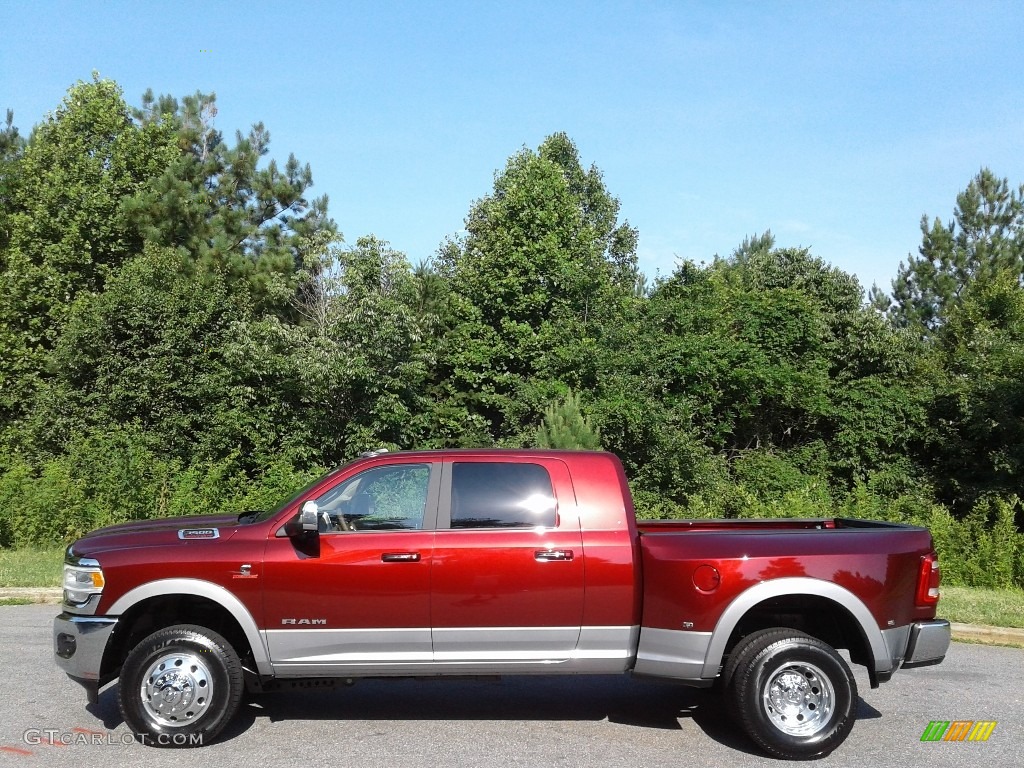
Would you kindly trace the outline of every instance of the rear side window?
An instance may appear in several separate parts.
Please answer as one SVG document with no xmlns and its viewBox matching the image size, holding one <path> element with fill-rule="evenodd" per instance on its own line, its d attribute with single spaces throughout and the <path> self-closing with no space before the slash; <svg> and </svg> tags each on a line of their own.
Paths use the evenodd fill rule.
<svg viewBox="0 0 1024 768">
<path fill-rule="evenodd" d="M 457 462 L 453 464 L 452 479 L 451 528 L 517 528 L 556 527 L 556 506 L 549 474 L 545 468 L 537 464 L 521 463 Z"/>
</svg>

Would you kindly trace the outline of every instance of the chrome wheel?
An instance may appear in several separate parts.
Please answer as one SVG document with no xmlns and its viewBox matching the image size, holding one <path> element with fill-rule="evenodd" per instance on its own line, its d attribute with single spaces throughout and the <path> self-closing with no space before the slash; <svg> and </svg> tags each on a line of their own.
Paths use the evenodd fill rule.
<svg viewBox="0 0 1024 768">
<path fill-rule="evenodd" d="M 789 759 L 812 759 L 829 754 L 847 738 L 856 720 L 857 689 L 854 677 L 842 656 L 824 642 L 792 628 L 774 627 L 753 633 L 735 647 L 729 669 L 732 673 L 729 689 L 740 724 L 755 743 L 772 756 Z"/>
<path fill-rule="evenodd" d="M 211 672 L 204 662 L 195 654 L 179 652 L 162 656 L 150 665 L 141 682 L 141 702 L 144 710 L 154 721 L 164 727 L 177 728 L 189 725 L 200 719 L 206 713 L 208 703 L 214 695 L 214 686 Z"/>
<path fill-rule="evenodd" d="M 127 655 L 121 668 L 118 696 L 121 714 L 129 728 L 143 744 L 158 747 L 190 747 L 208 743 L 218 735 L 238 710 L 244 689 L 243 668 L 237 652 L 221 634 L 200 625 L 180 624 L 163 628 L 142 639 Z"/>
<path fill-rule="evenodd" d="M 791 662 L 780 667 L 768 676 L 763 688 L 761 697 L 765 712 L 770 722 L 782 732 L 795 736 L 810 736 L 816 734 L 828 725 L 835 705 L 835 691 L 829 678 L 815 665 L 804 662 Z"/>
</svg>

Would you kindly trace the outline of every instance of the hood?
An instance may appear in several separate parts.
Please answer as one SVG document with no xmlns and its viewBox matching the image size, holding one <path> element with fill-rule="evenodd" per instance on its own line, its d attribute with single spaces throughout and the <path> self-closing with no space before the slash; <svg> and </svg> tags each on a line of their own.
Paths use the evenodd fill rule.
<svg viewBox="0 0 1024 768">
<path fill-rule="evenodd" d="M 171 544 L 175 543 L 184 544 L 191 540 L 208 541 L 228 538 L 234 534 L 239 524 L 237 514 L 221 514 L 215 514 L 131 521 L 97 529 L 88 533 L 73 544 L 73 552 L 80 556 L 86 556 L 114 548 L 130 548 Z"/>
</svg>

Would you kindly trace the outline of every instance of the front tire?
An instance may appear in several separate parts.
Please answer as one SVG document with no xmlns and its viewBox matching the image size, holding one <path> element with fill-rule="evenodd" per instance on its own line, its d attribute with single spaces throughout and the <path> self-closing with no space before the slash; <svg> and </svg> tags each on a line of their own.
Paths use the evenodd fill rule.
<svg viewBox="0 0 1024 768">
<path fill-rule="evenodd" d="M 792 630 L 779 629 L 760 633 L 740 650 L 741 663 L 735 671 L 730 687 L 734 705 L 741 725 L 754 742 L 769 754 L 786 759 L 811 759 L 827 755 L 840 745 L 850 733 L 856 718 L 857 686 L 848 665 L 834 649 L 817 639 Z"/>
<path fill-rule="evenodd" d="M 119 684 L 119 704 L 124 721 L 143 744 L 162 747 L 198 746 L 212 741 L 237 712 L 243 694 L 243 676 L 240 659 L 232 647 L 219 633 L 194 625 L 175 625 L 158 631 L 145 638 L 129 653 L 122 666 Z"/>
</svg>

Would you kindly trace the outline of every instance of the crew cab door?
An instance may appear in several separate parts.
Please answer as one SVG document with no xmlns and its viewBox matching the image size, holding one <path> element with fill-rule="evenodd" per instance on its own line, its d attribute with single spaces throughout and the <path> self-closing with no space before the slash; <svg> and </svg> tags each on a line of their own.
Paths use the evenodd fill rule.
<svg viewBox="0 0 1024 768">
<path fill-rule="evenodd" d="M 269 539 L 265 560 L 264 604 L 268 650 L 278 676 L 325 676 L 354 674 L 387 674 L 431 664 L 432 656 L 430 625 L 430 576 L 441 464 L 420 460 L 380 464 L 344 478 L 301 503 L 315 501 L 320 522 L 318 552 L 304 551 L 301 541 L 280 534 Z"/>
<path fill-rule="evenodd" d="M 498 671 L 530 662 L 542 664 L 569 660 L 578 644 L 583 613 L 584 569 L 581 529 L 568 470 L 563 462 L 549 459 L 467 458 L 444 462 L 432 571 L 431 607 L 435 664 L 462 666 L 473 672 Z"/>
</svg>

